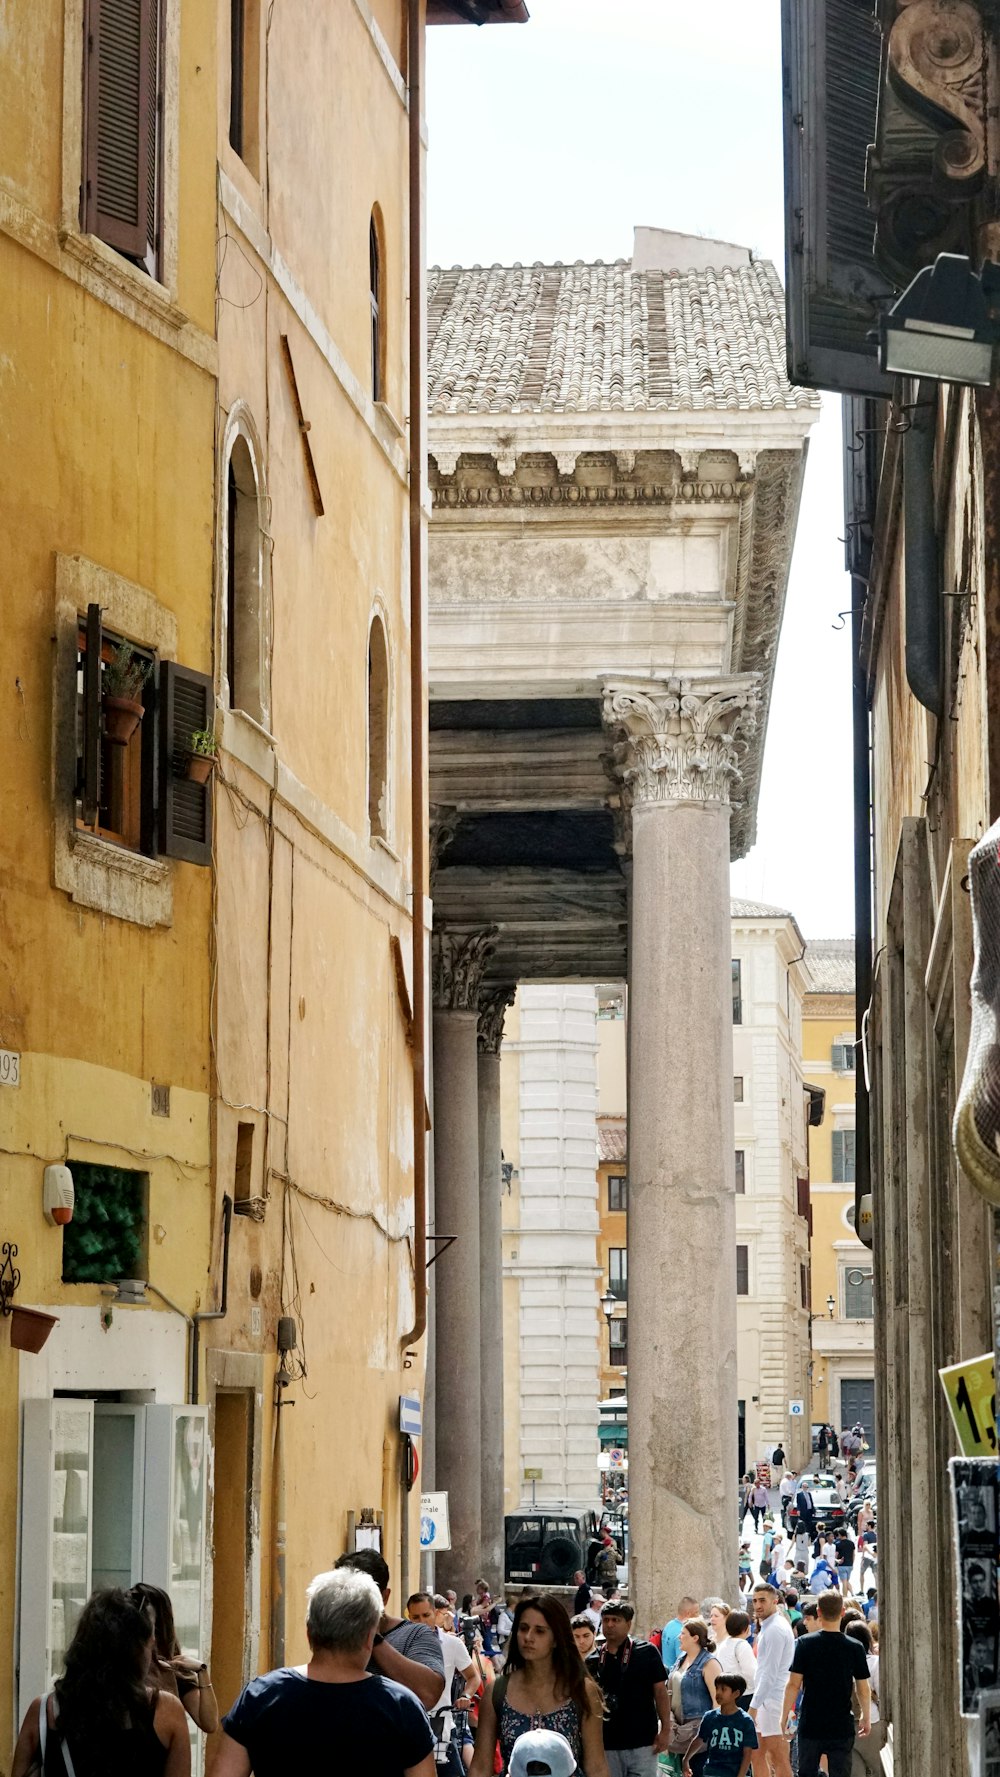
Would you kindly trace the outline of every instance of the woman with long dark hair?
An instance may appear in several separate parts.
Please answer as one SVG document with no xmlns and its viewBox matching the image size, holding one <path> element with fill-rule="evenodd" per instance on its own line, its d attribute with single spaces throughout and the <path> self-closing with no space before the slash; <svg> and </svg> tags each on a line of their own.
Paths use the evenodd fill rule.
<svg viewBox="0 0 1000 1777">
<path fill-rule="evenodd" d="M 218 1730 L 220 1719 L 219 1711 L 207 1664 L 184 1657 L 177 1639 L 171 1600 L 167 1592 L 146 1582 L 141 1582 L 130 1589 L 128 1596 L 149 1618 L 154 1632 L 154 1653 L 148 1681 L 158 1688 L 177 1696 L 195 1724 L 203 1733 L 210 1734 Z"/>
<path fill-rule="evenodd" d="M 68 1767 L 63 1748 L 69 1753 L 77 1777 L 190 1777 L 190 1746 L 186 1717 L 177 1698 L 149 1684 L 149 1668 L 153 1653 L 153 1635 L 149 1618 L 119 1588 L 94 1592 L 84 1607 L 65 1659 L 65 1669 L 49 1696 L 32 1700 L 24 1714 L 10 1777 L 27 1777 L 28 1772 L 39 1771 L 46 1777 L 67 1777 Z"/>
<path fill-rule="evenodd" d="M 492 1777 L 495 1751 L 498 1741 L 505 1773 L 516 1741 L 530 1730 L 542 1728 L 563 1734 L 569 1742 L 582 1777 L 609 1777 L 603 1742 L 603 1704 L 599 1688 L 585 1670 L 574 1641 L 568 1612 L 560 1600 L 550 1596 L 523 1597 L 516 1607 L 504 1671 L 487 1690 L 480 1704 L 479 1723 L 470 1777 Z"/>
</svg>

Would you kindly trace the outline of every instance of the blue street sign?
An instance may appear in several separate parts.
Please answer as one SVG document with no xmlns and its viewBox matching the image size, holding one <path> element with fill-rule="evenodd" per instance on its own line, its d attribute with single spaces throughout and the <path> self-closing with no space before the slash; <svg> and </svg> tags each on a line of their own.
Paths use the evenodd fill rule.
<svg viewBox="0 0 1000 1777">
<path fill-rule="evenodd" d="M 421 1403 L 419 1396 L 410 1396 L 400 1395 L 399 1400 L 399 1427 L 401 1432 L 414 1436 L 420 1436 L 422 1429 Z"/>
</svg>

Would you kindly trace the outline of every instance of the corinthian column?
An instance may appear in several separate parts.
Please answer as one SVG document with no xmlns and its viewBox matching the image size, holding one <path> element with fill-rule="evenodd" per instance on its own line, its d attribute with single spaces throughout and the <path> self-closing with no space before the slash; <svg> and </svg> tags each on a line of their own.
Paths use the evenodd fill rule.
<svg viewBox="0 0 1000 1777">
<path fill-rule="evenodd" d="M 679 1595 L 730 1595 L 737 1571 L 737 1390 L 732 1025 L 730 977 L 730 800 L 746 735 L 753 731 L 756 694 L 752 679 L 609 684 L 605 689 L 604 720 L 618 741 L 615 761 L 633 803 L 630 948 L 629 1207 L 628 1228 L 630 1591 L 640 1623 L 650 1627 L 672 1611 Z"/>
<path fill-rule="evenodd" d="M 436 1235 L 453 1240 L 434 1264 L 435 1314 L 435 1477 L 437 1486 L 448 1493 L 452 1549 L 436 1558 L 436 1583 L 462 1592 L 471 1588 L 481 1564 L 480 1260 L 480 1183 L 477 1033 L 482 974 L 495 943 L 495 929 L 468 931 L 435 928 L 432 939 L 433 979 L 433 1144 Z"/>
<path fill-rule="evenodd" d="M 506 1009 L 514 1001 L 515 987 L 506 986 L 487 992 L 480 1000 L 478 1033 L 480 1306 L 481 1488 L 482 1571 L 496 1596 L 503 1587 L 504 1533 L 503 1281 L 502 1264 L 502 1165 L 500 1083 L 500 1055 Z"/>
</svg>

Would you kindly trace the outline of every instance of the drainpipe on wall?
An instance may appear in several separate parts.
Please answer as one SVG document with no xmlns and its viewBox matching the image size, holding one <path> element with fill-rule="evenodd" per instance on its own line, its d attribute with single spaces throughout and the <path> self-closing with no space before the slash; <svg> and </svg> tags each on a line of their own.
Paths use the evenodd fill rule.
<svg viewBox="0 0 1000 1777">
<path fill-rule="evenodd" d="M 934 383 L 919 382 L 903 440 L 904 554 L 905 575 L 905 661 L 907 682 L 915 698 L 937 717 L 942 713 L 942 595 L 935 514 L 934 457 L 937 403 Z"/>
<path fill-rule="evenodd" d="M 219 1309 L 194 1314 L 191 1320 L 189 1400 L 193 1405 L 198 1403 L 199 1387 L 200 1327 L 202 1323 L 225 1319 L 227 1311 L 230 1239 L 233 1208 L 232 1198 L 227 1194 L 223 1196 L 223 1235 L 221 1297 Z"/>
<path fill-rule="evenodd" d="M 405 1366 L 407 1351 L 425 1335 L 427 1320 L 426 1236 L 427 1231 L 426 1088 L 426 932 L 425 927 L 427 814 L 425 788 L 426 751 L 425 730 L 423 499 L 425 444 L 424 397 L 425 326 L 423 276 L 423 227 L 421 134 L 425 0 L 408 0 L 407 21 L 408 141 L 409 456 L 410 649 L 411 835 L 412 873 L 412 1085 L 414 1246 L 414 1323 L 399 1343 L 401 1360 Z M 409 1505 L 400 1462 L 398 1466 L 401 1526 L 406 1522 Z M 401 1568 L 400 1583 L 405 1598 L 409 1574 Z"/>
</svg>

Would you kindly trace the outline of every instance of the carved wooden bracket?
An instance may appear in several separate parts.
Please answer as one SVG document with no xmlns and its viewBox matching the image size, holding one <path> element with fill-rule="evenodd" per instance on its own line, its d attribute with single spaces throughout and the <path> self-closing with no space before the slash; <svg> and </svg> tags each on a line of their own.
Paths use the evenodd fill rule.
<svg viewBox="0 0 1000 1777">
<path fill-rule="evenodd" d="M 876 217 L 876 260 L 896 284 L 904 284 L 941 251 L 970 252 L 979 217 L 973 215 L 972 201 L 981 188 L 989 156 L 989 50 L 981 5 L 972 0 L 891 0 L 887 8 L 886 79 L 879 105 L 877 141 L 870 155 L 868 191 Z"/>
</svg>

